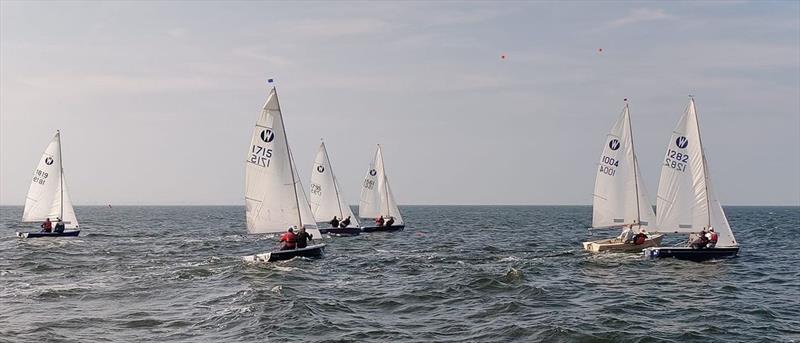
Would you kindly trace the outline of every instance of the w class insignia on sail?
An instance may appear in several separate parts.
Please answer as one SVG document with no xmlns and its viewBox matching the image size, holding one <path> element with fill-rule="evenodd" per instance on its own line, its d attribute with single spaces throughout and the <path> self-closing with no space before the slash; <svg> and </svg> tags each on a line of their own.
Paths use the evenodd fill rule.
<svg viewBox="0 0 800 343">
<path fill-rule="evenodd" d="M 264 142 L 268 143 L 274 140 L 274 132 L 271 130 L 273 129 L 266 129 L 262 131 L 260 135 L 261 138 Z"/>
<path fill-rule="evenodd" d="M 375 169 L 371 169 L 369 172 L 370 177 L 371 176 L 373 176 L 377 175 L 377 171 Z"/>
<path fill-rule="evenodd" d="M 618 139 L 612 139 L 609 143 L 609 147 L 610 149 L 615 151 L 619 149 L 620 145 L 620 143 Z"/>
<path fill-rule="evenodd" d="M 52 157 L 47 157 L 45 160 L 45 164 L 48 165 L 52 165 L 54 161 Z"/>
<path fill-rule="evenodd" d="M 681 136 L 676 139 L 676 144 L 679 148 L 683 149 L 687 147 L 688 145 L 688 140 L 685 136 Z"/>
<path fill-rule="evenodd" d="M 319 173 L 323 173 L 325 169 L 324 166 L 320 165 L 319 166 L 318 165 L 316 169 Z"/>
</svg>

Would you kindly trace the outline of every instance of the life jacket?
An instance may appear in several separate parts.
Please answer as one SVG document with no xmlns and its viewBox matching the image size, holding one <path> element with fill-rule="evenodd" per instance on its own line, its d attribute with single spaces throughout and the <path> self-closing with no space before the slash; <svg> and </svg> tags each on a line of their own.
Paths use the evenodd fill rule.
<svg viewBox="0 0 800 343">
<path fill-rule="evenodd" d="M 646 236 L 643 234 L 638 234 L 635 238 L 634 243 L 635 245 L 639 245 L 644 244 L 646 240 Z"/>
<path fill-rule="evenodd" d="M 712 243 L 717 243 L 718 239 L 718 234 L 716 232 L 712 232 L 711 234 L 710 241 Z"/>
<path fill-rule="evenodd" d="M 286 245 L 290 247 L 294 247 L 296 243 L 296 236 L 294 233 L 290 232 L 286 232 L 281 236 L 280 241 L 282 242 L 286 242 Z"/>
</svg>

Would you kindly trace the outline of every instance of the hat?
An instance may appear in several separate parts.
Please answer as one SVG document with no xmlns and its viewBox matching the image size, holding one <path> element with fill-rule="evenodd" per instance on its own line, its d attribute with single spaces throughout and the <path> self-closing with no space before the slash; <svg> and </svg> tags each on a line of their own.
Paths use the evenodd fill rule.
<svg viewBox="0 0 800 343">
<path fill-rule="evenodd" d="M 294 228 L 294 226 L 290 226 L 288 229 L 288 232 L 293 232 Z"/>
</svg>

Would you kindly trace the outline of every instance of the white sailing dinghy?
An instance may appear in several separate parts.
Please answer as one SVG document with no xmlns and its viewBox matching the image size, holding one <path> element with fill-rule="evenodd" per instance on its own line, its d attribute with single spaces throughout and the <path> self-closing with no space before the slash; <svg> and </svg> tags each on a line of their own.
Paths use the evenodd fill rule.
<svg viewBox="0 0 800 343">
<path fill-rule="evenodd" d="M 385 171 L 381 146 L 378 145 L 374 159 L 367 172 L 364 180 L 362 184 L 361 195 L 359 205 L 359 217 L 366 219 L 375 219 L 381 217 L 385 220 L 384 225 L 365 226 L 361 229 L 365 232 L 388 231 L 396 231 L 404 229 L 405 225 L 397 204 L 392 193 Z"/>
<path fill-rule="evenodd" d="M 655 223 L 655 216 L 642 180 L 634 147 L 632 129 L 628 104 L 626 103 L 623 111 L 607 136 L 598 169 L 593 197 L 593 218 L 592 229 L 623 227 L 623 232 L 616 238 L 587 242 L 583 242 L 584 249 L 593 252 L 609 251 L 614 252 L 640 252 L 644 248 L 659 245 L 664 235 L 647 235 L 638 240 L 634 238 L 635 231 L 648 232 Z"/>
<path fill-rule="evenodd" d="M 80 232 L 79 225 L 67 189 L 63 169 L 61 149 L 60 130 L 55 135 L 45 150 L 35 171 L 27 196 L 22 221 L 28 223 L 41 223 L 49 219 L 53 228 L 52 232 L 16 232 L 17 237 L 24 238 L 78 236 Z"/>
<path fill-rule="evenodd" d="M 316 237 L 321 239 L 303 188 L 300 182 L 288 143 L 276 90 L 273 86 L 262 111 L 255 125 L 245 165 L 245 195 L 247 230 L 251 234 L 274 234 L 286 232 L 289 227 L 304 227 Z M 243 257 L 246 261 L 261 262 L 285 260 L 300 256 L 314 258 L 323 257 L 326 244 L 322 243 L 301 248 L 286 250 L 279 250 Z"/>
<path fill-rule="evenodd" d="M 694 99 L 691 98 L 686 111 L 679 121 L 670 139 L 662 169 L 659 185 L 657 201 L 657 230 L 667 234 L 698 234 L 702 231 L 713 229 L 719 238 L 715 246 L 693 248 L 689 246 L 675 247 L 655 247 L 645 249 L 643 256 L 653 258 L 673 258 L 697 261 L 733 257 L 738 254 L 739 248 L 718 198 L 714 191 L 709 173 L 708 164 L 702 144 Z M 690 235 L 691 242 L 694 235 Z"/>
<path fill-rule="evenodd" d="M 309 199 L 311 208 L 315 219 L 318 223 L 329 222 L 335 217 L 340 221 L 345 220 L 349 220 L 349 225 L 340 225 L 336 227 L 319 228 L 320 233 L 338 236 L 354 236 L 360 234 L 361 230 L 358 220 L 345 200 L 342 194 L 337 180 L 334 174 L 324 142 L 321 142 L 320 146 L 314 162 L 311 178 Z"/>
</svg>

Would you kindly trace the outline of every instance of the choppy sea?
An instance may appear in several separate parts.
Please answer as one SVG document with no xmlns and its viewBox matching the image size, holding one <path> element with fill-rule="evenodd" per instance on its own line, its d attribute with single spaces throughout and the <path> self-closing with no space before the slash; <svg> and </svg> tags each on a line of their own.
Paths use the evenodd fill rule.
<svg viewBox="0 0 800 343">
<path fill-rule="evenodd" d="M 591 206 L 403 206 L 406 231 L 329 239 L 324 260 L 297 259 L 271 264 L 247 264 L 239 257 L 266 251 L 275 246 L 275 238 L 245 235 L 244 207 L 76 207 L 83 231 L 79 238 L 17 240 L 13 232 L 20 227 L 21 207 L 0 207 L 0 342 L 388 342 L 800 342 L 800 218 L 799 207 L 727 207 L 727 213 L 741 250 L 739 258 L 701 263 L 673 260 L 648 261 L 635 254 L 589 254 L 581 250 L 581 241 L 616 235 L 616 231 L 589 233 Z"/>
</svg>

